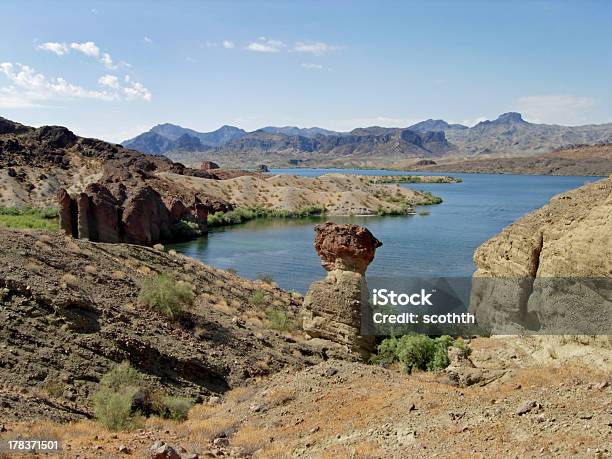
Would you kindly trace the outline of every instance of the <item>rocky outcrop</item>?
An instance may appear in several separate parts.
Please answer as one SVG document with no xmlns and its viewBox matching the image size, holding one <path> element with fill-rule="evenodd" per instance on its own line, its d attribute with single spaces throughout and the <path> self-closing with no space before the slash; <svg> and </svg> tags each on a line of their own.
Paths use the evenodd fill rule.
<svg viewBox="0 0 612 459">
<path fill-rule="evenodd" d="M 474 258 L 477 269 L 474 275 L 470 308 L 476 313 L 478 322 L 509 333 L 529 330 L 560 334 L 609 334 L 612 321 L 612 184 L 611 177 L 554 197 L 546 206 L 520 219 L 477 249 Z"/>
<path fill-rule="evenodd" d="M 202 202 L 196 197 L 191 205 L 187 205 L 177 198 L 173 198 L 167 206 L 160 194 L 150 186 L 141 185 L 129 190 L 120 187 L 119 196 L 114 195 L 106 186 L 96 183 L 86 187 L 85 191 L 72 198 L 63 187 L 57 194 L 60 219 L 60 227 L 67 235 L 92 241 L 113 243 L 120 242 L 143 245 L 152 245 L 158 242 L 172 239 L 174 227 L 184 220 L 195 222 L 201 233 L 207 232 L 207 218 L 209 206 Z"/>
<path fill-rule="evenodd" d="M 367 360 L 374 349 L 374 336 L 361 336 L 361 316 L 370 309 L 368 290 L 364 275 L 368 265 L 374 258 L 376 248 L 382 245 L 367 229 L 356 225 L 340 225 L 329 222 L 315 226 L 315 248 L 322 260 L 322 265 L 328 272 L 326 278 L 311 285 L 304 301 L 303 327 L 308 336 L 328 347 L 328 355 L 335 357 Z"/>
<path fill-rule="evenodd" d="M 201 163 L 200 170 L 205 171 L 213 170 L 215 169 L 219 169 L 219 165 L 218 164 L 211 161 L 205 161 Z"/>
</svg>

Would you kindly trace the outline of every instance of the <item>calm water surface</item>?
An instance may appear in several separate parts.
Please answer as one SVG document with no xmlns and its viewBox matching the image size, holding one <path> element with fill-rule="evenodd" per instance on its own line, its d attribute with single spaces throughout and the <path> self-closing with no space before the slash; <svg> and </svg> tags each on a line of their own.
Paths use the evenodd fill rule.
<svg viewBox="0 0 612 459">
<path fill-rule="evenodd" d="M 232 227 L 214 229 L 205 237 L 190 242 L 172 245 L 174 249 L 221 269 L 234 268 L 241 276 L 253 279 L 262 274 L 270 274 L 281 287 L 305 292 L 312 281 L 322 278 L 324 273 L 313 247 L 313 225 L 329 220 L 340 223 L 353 223 L 365 226 L 383 243 L 368 271 L 368 275 L 389 277 L 400 276 L 434 276 L 457 277 L 470 276 L 475 270 L 472 258 L 475 249 L 506 226 L 525 214 L 542 206 L 554 195 L 598 179 L 590 177 L 570 177 L 470 174 L 451 174 L 464 180 L 458 184 L 402 184 L 402 186 L 429 191 L 445 200 L 440 205 L 417 208 L 417 212 L 424 209 L 431 213 L 425 216 L 345 217 L 308 218 L 296 220 L 263 219 Z M 332 172 L 372 175 L 415 175 L 415 173 L 372 170 L 288 169 L 271 172 L 308 176 L 315 176 Z M 441 175 L 437 174 L 420 173 L 417 175 Z"/>
</svg>

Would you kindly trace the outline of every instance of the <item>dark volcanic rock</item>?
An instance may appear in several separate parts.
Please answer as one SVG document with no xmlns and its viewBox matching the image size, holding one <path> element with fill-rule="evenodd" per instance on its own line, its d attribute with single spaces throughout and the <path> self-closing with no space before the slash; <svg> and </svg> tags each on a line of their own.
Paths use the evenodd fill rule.
<svg viewBox="0 0 612 459">
<path fill-rule="evenodd" d="M 65 127 L 59 126 L 44 126 L 36 130 L 36 137 L 37 139 L 46 143 L 53 148 L 65 148 L 74 145 L 77 141 L 77 136 Z"/>
<path fill-rule="evenodd" d="M 201 163 L 200 169 L 203 171 L 207 171 L 215 169 L 219 169 L 219 165 L 217 163 L 210 161 L 205 161 Z"/>
<path fill-rule="evenodd" d="M 132 195 L 127 199 L 124 205 L 123 217 L 124 231 L 124 238 L 126 242 L 135 244 L 150 245 L 160 241 L 163 234 L 169 232 L 171 219 L 170 214 L 163 202 L 160 195 L 156 191 L 149 187 L 145 186 L 134 191 Z"/>
</svg>

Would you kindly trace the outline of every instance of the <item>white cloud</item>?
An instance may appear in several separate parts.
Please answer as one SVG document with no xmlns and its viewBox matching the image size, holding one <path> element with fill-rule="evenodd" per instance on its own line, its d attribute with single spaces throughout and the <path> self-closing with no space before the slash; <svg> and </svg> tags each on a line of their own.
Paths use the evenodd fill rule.
<svg viewBox="0 0 612 459">
<path fill-rule="evenodd" d="M 141 99 L 147 101 L 151 101 L 152 97 L 152 93 L 145 87 L 141 83 L 134 81 L 127 74 L 124 79 L 126 86 L 122 88 L 123 92 L 128 100 Z"/>
<path fill-rule="evenodd" d="M 44 43 L 38 46 L 37 49 L 52 52 L 60 56 L 67 54 L 72 50 L 96 59 L 109 69 L 116 69 L 117 67 L 114 63 L 109 53 L 102 53 L 99 47 L 91 41 L 81 43 L 75 42 L 68 44 L 64 43 L 50 42 Z"/>
<path fill-rule="evenodd" d="M 316 55 L 323 55 L 335 48 L 323 42 L 296 42 L 292 49 L 295 52 L 308 53 Z"/>
<path fill-rule="evenodd" d="M 529 96 L 520 97 L 516 103 L 516 110 L 522 113 L 526 120 L 538 123 L 560 124 L 573 125 L 587 123 L 589 118 L 589 111 L 595 104 L 594 100 L 590 98 L 571 95 L 569 94 L 549 94 L 545 95 Z"/>
<path fill-rule="evenodd" d="M 11 104 L 19 106 L 27 105 L 31 106 L 36 105 L 42 101 L 56 99 L 74 99 L 85 98 L 103 100 L 112 100 L 115 98 L 113 94 L 103 91 L 88 90 L 80 86 L 74 85 L 69 83 L 64 79 L 60 77 L 48 79 L 42 73 L 36 73 L 34 69 L 26 65 L 20 64 L 5 63 L 0 64 L 0 73 L 4 74 L 13 85 L 2 89 L 1 96 L 3 100 L 0 104 L 4 105 Z"/>
<path fill-rule="evenodd" d="M 63 43 L 51 42 L 47 42 L 38 46 L 37 49 L 51 52 L 59 56 L 61 56 L 69 52 L 67 45 Z"/>
<path fill-rule="evenodd" d="M 93 42 L 89 41 L 90 42 L 78 43 L 74 42 L 70 44 L 70 48 L 91 57 L 98 57 L 100 54 L 100 50 L 98 46 Z"/>
<path fill-rule="evenodd" d="M 286 46 L 282 41 L 274 40 L 270 40 L 265 37 L 259 37 L 258 41 L 252 42 L 247 45 L 246 49 L 250 51 L 264 53 L 275 53 L 279 51 Z"/>
<path fill-rule="evenodd" d="M 235 46 L 234 42 L 228 40 L 224 40 L 222 43 L 222 46 L 227 49 L 233 49 Z"/>
<path fill-rule="evenodd" d="M 247 50 L 257 52 L 270 53 L 274 53 L 279 51 L 279 49 L 270 46 L 262 43 L 254 42 L 253 43 L 249 43 L 247 46 Z"/>
<path fill-rule="evenodd" d="M 150 37 L 146 36 L 144 36 L 143 39 L 144 42 L 148 44 L 152 44 L 153 42 L 153 41 Z"/>
<path fill-rule="evenodd" d="M 18 63 L 14 64 L 6 62 L 0 64 L 0 72 L 10 81 L 10 86 L 0 88 L 0 107 L 7 108 L 19 108 L 39 106 L 44 102 L 83 99 L 91 99 L 104 101 L 141 99 L 149 102 L 152 97 L 151 92 L 140 83 L 132 80 L 126 75 L 124 86 L 120 85 L 118 78 L 112 75 L 104 75 L 97 81 L 105 90 L 93 90 L 69 83 L 63 77 L 48 78 L 44 75 L 35 71 L 32 67 Z"/>
<path fill-rule="evenodd" d="M 104 76 L 100 77 L 98 81 L 101 85 L 109 87 L 114 89 L 118 89 L 119 87 L 119 81 L 117 76 L 113 75 L 102 75 Z"/>
<path fill-rule="evenodd" d="M 102 58 L 101 56 L 100 61 L 109 69 L 114 69 L 118 68 L 114 64 L 112 60 L 112 59 L 108 53 L 103 53 Z"/>
<path fill-rule="evenodd" d="M 300 65 L 304 68 L 309 69 L 321 70 L 323 69 L 323 65 L 314 63 L 303 63 Z"/>
</svg>

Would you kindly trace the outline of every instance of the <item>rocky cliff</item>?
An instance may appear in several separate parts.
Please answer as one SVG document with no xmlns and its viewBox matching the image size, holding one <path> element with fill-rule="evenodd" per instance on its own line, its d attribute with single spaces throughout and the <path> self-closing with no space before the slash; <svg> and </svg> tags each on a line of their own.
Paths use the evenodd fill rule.
<svg viewBox="0 0 612 459">
<path fill-rule="evenodd" d="M 474 277 L 471 308 L 481 315 L 479 319 L 496 326 L 513 323 L 532 330 L 542 330 L 557 328 L 562 333 L 570 324 L 574 333 L 600 330 L 605 332 L 612 323 L 612 297 L 609 280 L 612 276 L 612 178 L 608 178 L 556 196 L 544 207 L 522 218 L 479 247 L 474 256 L 477 268 Z"/>
</svg>

